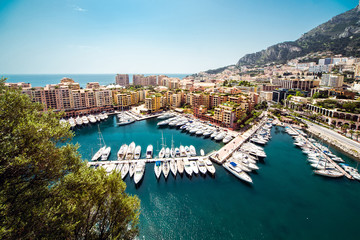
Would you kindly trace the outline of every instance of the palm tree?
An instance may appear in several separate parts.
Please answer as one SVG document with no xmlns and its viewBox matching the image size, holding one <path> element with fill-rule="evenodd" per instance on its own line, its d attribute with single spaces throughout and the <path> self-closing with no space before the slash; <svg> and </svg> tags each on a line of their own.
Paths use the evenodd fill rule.
<svg viewBox="0 0 360 240">
<path fill-rule="evenodd" d="M 349 132 L 351 135 L 351 140 L 353 137 L 354 129 L 353 131 L 352 128 Z"/>
</svg>

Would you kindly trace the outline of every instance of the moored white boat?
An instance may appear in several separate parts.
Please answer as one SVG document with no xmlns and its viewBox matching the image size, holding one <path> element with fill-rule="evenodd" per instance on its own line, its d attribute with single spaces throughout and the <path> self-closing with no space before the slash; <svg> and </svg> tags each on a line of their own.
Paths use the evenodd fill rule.
<svg viewBox="0 0 360 240">
<path fill-rule="evenodd" d="M 191 144 L 189 148 L 190 152 L 190 156 L 196 156 L 196 150 L 194 146 L 192 145 Z"/>
<path fill-rule="evenodd" d="M 200 151 L 200 155 L 203 156 L 205 155 L 204 150 L 202 148 Z"/>
<path fill-rule="evenodd" d="M 102 155 L 103 152 L 106 148 L 106 146 L 104 146 L 100 148 L 94 155 L 91 160 L 91 161 L 95 161 L 99 159 Z"/>
<path fill-rule="evenodd" d="M 153 152 L 153 145 L 148 145 L 146 152 L 146 158 L 148 159 L 152 158 Z"/>
<path fill-rule="evenodd" d="M 121 175 L 122 179 L 124 179 L 128 173 L 129 171 L 129 163 L 124 163 L 121 169 Z"/>
<path fill-rule="evenodd" d="M 199 173 L 199 169 L 197 164 L 197 160 L 194 160 L 190 161 L 191 166 L 194 173 L 195 174 L 197 175 Z"/>
<path fill-rule="evenodd" d="M 207 171 L 207 169 L 205 163 L 202 159 L 199 159 L 197 162 L 198 168 L 201 174 L 205 175 Z"/>
<path fill-rule="evenodd" d="M 185 159 L 184 162 L 184 169 L 187 175 L 191 177 L 193 172 L 192 166 L 191 165 L 189 161 L 187 160 L 189 159 Z"/>
<path fill-rule="evenodd" d="M 101 155 L 101 160 L 103 161 L 107 160 L 111 152 L 111 147 L 106 147 L 108 148 L 105 148 Z"/>
<path fill-rule="evenodd" d="M 133 177 L 137 163 L 136 162 L 132 162 L 130 165 L 129 172 L 130 177 Z"/>
<path fill-rule="evenodd" d="M 232 162 L 227 162 L 223 164 L 224 168 L 228 170 L 230 172 L 235 176 L 240 179 L 245 181 L 249 183 L 253 183 L 253 182 L 250 176 L 246 173 L 240 168 L 239 167 L 236 163 Z"/>
<path fill-rule="evenodd" d="M 185 157 L 186 156 L 186 152 L 184 146 L 181 145 L 179 150 L 180 152 L 180 157 Z"/>
<path fill-rule="evenodd" d="M 344 174 L 336 170 L 332 170 L 327 169 L 323 170 L 314 170 L 314 174 L 315 173 L 319 175 L 335 178 L 342 177 Z"/>
<path fill-rule="evenodd" d="M 171 171 L 174 176 L 175 177 L 176 177 L 177 171 L 177 162 L 176 164 L 175 160 L 171 160 L 170 163 L 170 169 Z"/>
<path fill-rule="evenodd" d="M 222 132 L 217 135 L 216 136 L 214 139 L 217 141 L 221 141 L 226 135 L 226 132 Z"/>
<path fill-rule="evenodd" d="M 118 160 L 121 160 L 125 158 L 123 157 L 125 157 L 128 146 L 127 144 L 123 144 L 120 148 L 117 154 Z"/>
<path fill-rule="evenodd" d="M 160 161 L 156 161 L 154 165 L 154 171 L 157 179 L 159 179 L 161 175 L 162 169 L 161 163 Z"/>
<path fill-rule="evenodd" d="M 134 153 L 136 144 L 135 146 L 135 142 L 132 142 L 128 147 L 125 159 L 128 160 L 130 160 L 134 158 Z"/>
<path fill-rule="evenodd" d="M 165 154 L 165 148 L 164 147 L 160 150 L 159 154 L 159 158 L 164 158 Z"/>
<path fill-rule="evenodd" d="M 184 163 L 182 159 L 178 159 L 177 162 L 177 169 L 179 173 L 179 174 L 183 174 L 184 170 Z"/>
<path fill-rule="evenodd" d="M 135 168 L 134 178 L 134 182 L 136 185 L 140 183 L 141 179 L 142 179 L 145 171 L 145 166 L 146 166 L 144 162 L 140 162 L 142 163 L 138 163 Z"/>
<path fill-rule="evenodd" d="M 163 161 L 162 164 L 162 171 L 164 175 L 164 176 L 166 180 L 168 176 L 170 171 L 169 163 L 167 161 Z"/>
<path fill-rule="evenodd" d="M 136 160 L 140 158 L 141 154 L 141 146 L 139 145 L 137 146 L 136 147 L 134 153 L 134 159 L 136 159 Z"/>
<path fill-rule="evenodd" d="M 208 158 L 205 162 L 205 166 L 206 166 L 208 172 L 212 175 L 214 175 L 216 170 L 215 169 L 215 168 L 212 163 Z"/>
</svg>

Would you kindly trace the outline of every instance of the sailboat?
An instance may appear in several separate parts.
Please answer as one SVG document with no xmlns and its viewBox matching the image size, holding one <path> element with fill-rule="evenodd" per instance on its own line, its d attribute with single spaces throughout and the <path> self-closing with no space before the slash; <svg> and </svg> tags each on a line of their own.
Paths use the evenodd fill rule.
<svg viewBox="0 0 360 240">
<path fill-rule="evenodd" d="M 100 129 L 98 125 L 98 132 L 99 136 L 98 137 L 99 141 L 99 145 L 100 149 L 95 153 L 91 160 L 94 161 L 98 160 L 102 155 L 106 148 L 106 146 L 102 135 Z"/>
<path fill-rule="evenodd" d="M 170 154 L 172 158 L 175 158 L 175 151 L 174 146 L 173 135 L 172 138 L 171 147 Z"/>
</svg>

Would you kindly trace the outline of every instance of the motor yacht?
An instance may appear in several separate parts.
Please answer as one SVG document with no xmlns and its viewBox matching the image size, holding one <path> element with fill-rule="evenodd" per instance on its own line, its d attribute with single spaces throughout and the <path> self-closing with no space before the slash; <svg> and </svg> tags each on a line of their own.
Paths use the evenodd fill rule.
<svg viewBox="0 0 360 240">
<path fill-rule="evenodd" d="M 82 118 L 81 118 L 78 116 L 75 120 L 76 124 L 80 126 L 83 124 Z"/>
<path fill-rule="evenodd" d="M 177 162 L 177 169 L 180 175 L 181 174 L 182 175 L 184 171 L 184 163 L 182 159 L 178 159 Z"/>
<path fill-rule="evenodd" d="M 223 143 L 226 144 L 232 140 L 234 138 L 230 135 L 228 135 L 223 139 Z"/>
<path fill-rule="evenodd" d="M 226 135 L 226 132 L 222 132 L 217 135 L 216 136 L 214 139 L 217 141 L 221 141 Z"/>
<path fill-rule="evenodd" d="M 118 160 L 121 160 L 125 158 L 123 157 L 125 157 L 128 146 L 127 144 L 123 144 L 120 148 L 117 154 Z"/>
<path fill-rule="evenodd" d="M 196 156 L 196 150 L 194 146 L 192 145 L 191 144 L 189 148 L 190 154 L 190 156 Z"/>
<path fill-rule="evenodd" d="M 208 158 L 205 162 L 205 167 L 206 165 L 207 170 L 210 174 L 214 176 L 216 170 L 215 169 L 215 168 L 212 163 Z"/>
<path fill-rule="evenodd" d="M 125 158 L 126 160 L 130 160 L 134 158 L 135 144 L 135 142 L 132 142 L 129 146 L 127 150 L 126 156 Z"/>
<path fill-rule="evenodd" d="M 185 146 L 185 150 L 186 156 L 190 157 L 191 156 L 190 149 L 188 146 Z"/>
<path fill-rule="evenodd" d="M 148 145 L 146 152 L 146 157 L 147 159 L 151 159 L 153 154 L 153 145 L 149 144 L 151 145 Z"/>
<path fill-rule="evenodd" d="M 335 178 L 342 177 L 344 174 L 336 170 L 332 170 L 326 169 L 324 170 L 314 170 L 314 173 L 320 175 L 324 176 L 331 177 Z"/>
<path fill-rule="evenodd" d="M 137 146 L 136 146 L 134 154 L 134 159 L 136 159 L 136 160 L 140 158 L 141 154 L 141 146 L 139 145 Z"/>
<path fill-rule="evenodd" d="M 101 157 L 103 152 L 106 148 L 106 146 L 104 146 L 100 148 L 94 155 L 91 160 L 92 161 L 96 161 Z"/>
<path fill-rule="evenodd" d="M 200 173 L 204 175 L 206 174 L 207 170 L 205 163 L 202 159 L 200 159 L 197 161 L 197 165 Z"/>
<path fill-rule="evenodd" d="M 74 128 L 76 125 L 76 120 L 75 122 L 74 118 L 71 117 L 68 121 L 69 122 L 71 127 Z"/>
<path fill-rule="evenodd" d="M 81 118 L 83 122 L 83 124 L 87 124 L 85 125 L 89 124 L 89 121 L 87 117 L 85 116 L 84 116 Z"/>
<path fill-rule="evenodd" d="M 194 173 L 195 174 L 197 175 L 199 173 L 199 169 L 197 164 L 197 160 L 194 160 L 190 161 L 191 166 Z"/>
<path fill-rule="evenodd" d="M 97 122 L 95 117 L 92 115 L 90 115 L 88 116 L 90 123 L 96 123 Z"/>
<path fill-rule="evenodd" d="M 205 153 L 203 149 L 200 150 L 200 155 L 203 156 L 205 155 Z"/>
<path fill-rule="evenodd" d="M 179 157 L 180 155 L 180 149 L 179 148 L 175 148 L 175 157 Z"/>
<path fill-rule="evenodd" d="M 241 180 L 242 180 L 249 183 L 253 183 L 253 182 L 250 176 L 246 173 L 234 162 L 227 162 L 223 164 L 224 168 L 226 169 L 235 176 Z"/>
<path fill-rule="evenodd" d="M 134 181 L 135 185 L 138 185 L 143 177 L 145 170 L 145 166 L 147 165 L 143 162 L 136 164 L 136 166 L 134 176 Z"/>
<path fill-rule="evenodd" d="M 184 162 L 184 169 L 187 175 L 191 177 L 193 172 L 193 169 L 189 161 L 187 160 L 189 159 L 185 159 Z"/>
</svg>

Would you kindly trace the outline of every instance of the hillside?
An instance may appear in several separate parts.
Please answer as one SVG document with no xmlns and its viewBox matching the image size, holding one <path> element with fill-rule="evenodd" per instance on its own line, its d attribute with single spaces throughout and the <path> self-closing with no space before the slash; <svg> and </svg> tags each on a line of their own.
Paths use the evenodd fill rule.
<svg viewBox="0 0 360 240">
<path fill-rule="evenodd" d="M 237 62 L 237 66 L 252 65 L 263 65 L 269 63 L 286 63 L 287 61 L 297 57 L 302 57 L 310 53 L 328 51 L 330 51 L 334 54 L 341 54 L 344 56 L 349 56 L 360 57 L 360 10 L 359 6 L 355 8 L 334 17 L 330 20 L 302 35 L 298 40 L 280 43 L 269 47 L 265 50 L 246 55 Z"/>
</svg>

